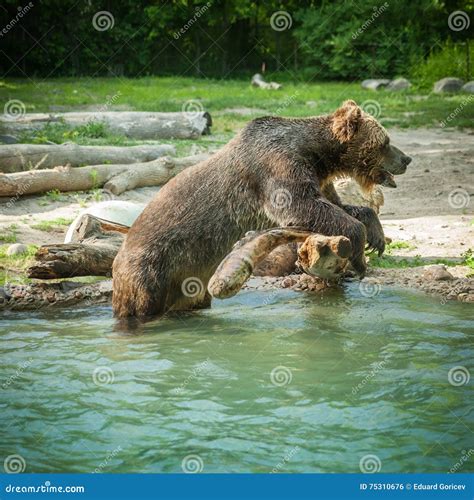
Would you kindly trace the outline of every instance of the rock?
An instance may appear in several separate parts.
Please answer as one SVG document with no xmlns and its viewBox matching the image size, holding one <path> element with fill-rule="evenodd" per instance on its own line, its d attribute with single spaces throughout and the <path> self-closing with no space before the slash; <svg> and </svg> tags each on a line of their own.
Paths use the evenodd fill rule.
<svg viewBox="0 0 474 500">
<path fill-rule="evenodd" d="M 385 87 L 390 83 L 390 79 L 367 79 L 361 82 L 361 84 L 362 88 L 372 90 L 378 90 Z"/>
<path fill-rule="evenodd" d="M 411 83 L 407 79 L 403 78 L 398 78 L 393 80 L 387 85 L 386 89 L 390 91 L 400 91 L 405 90 L 411 87 Z"/>
<path fill-rule="evenodd" d="M 0 135 L 0 142 L 4 144 L 15 144 L 19 142 L 18 138 L 14 136 L 10 135 Z"/>
<path fill-rule="evenodd" d="M 15 244 L 11 244 L 7 249 L 6 254 L 9 256 L 20 255 L 24 254 L 28 252 L 28 248 L 27 245 L 16 243 Z"/>
<path fill-rule="evenodd" d="M 464 86 L 460 89 L 464 92 L 472 94 L 474 93 L 474 81 L 470 81 L 463 85 Z"/>
<path fill-rule="evenodd" d="M 446 270 L 446 266 L 442 265 L 432 265 L 426 267 L 424 272 L 422 276 L 423 280 L 428 281 L 437 281 L 450 280 L 455 278 Z"/>
<path fill-rule="evenodd" d="M 434 84 L 433 91 L 436 93 L 452 93 L 459 92 L 463 86 L 464 83 L 462 79 L 447 77 L 449 78 L 444 78 L 438 81 Z"/>
</svg>

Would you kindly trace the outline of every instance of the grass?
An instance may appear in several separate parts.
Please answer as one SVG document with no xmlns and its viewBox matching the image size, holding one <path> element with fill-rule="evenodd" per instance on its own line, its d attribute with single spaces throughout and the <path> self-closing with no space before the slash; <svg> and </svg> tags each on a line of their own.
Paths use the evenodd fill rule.
<svg viewBox="0 0 474 500">
<path fill-rule="evenodd" d="M 7 243 L 15 243 L 17 240 L 17 234 L 18 226 L 15 224 L 11 224 L 11 225 L 3 229 L 2 228 L 2 233 L 0 235 L 0 242 Z"/>
<path fill-rule="evenodd" d="M 60 105 L 62 109 L 75 109 L 87 106 L 104 106 L 109 95 L 121 95 L 115 104 L 138 111 L 181 111 L 190 100 L 195 101 L 213 115 L 213 135 L 202 138 L 199 142 L 212 146 L 219 146 L 224 143 L 249 120 L 256 116 L 272 114 L 300 117 L 332 112 L 346 99 L 351 98 L 363 105 L 379 110 L 378 119 L 387 126 L 412 127 L 425 126 L 439 128 L 449 115 L 459 110 L 448 124 L 454 127 L 471 127 L 474 116 L 474 101 L 467 101 L 467 94 L 439 95 L 415 89 L 399 93 L 393 93 L 384 90 L 377 92 L 362 89 L 358 83 L 333 82 L 284 82 L 284 88 L 278 91 L 252 88 L 247 80 L 234 80 L 202 79 L 178 77 L 147 77 L 139 79 L 115 78 L 65 78 L 40 81 L 9 79 L 0 88 L 0 99 L 5 102 L 11 99 L 18 99 L 25 104 L 27 112 L 50 112 Z M 103 124 L 92 123 L 70 130 L 58 123 L 47 126 L 41 133 L 26 134 L 19 139 L 25 142 L 63 142 L 72 140 L 80 144 L 103 144 L 132 145 L 138 143 L 125 138 L 109 135 Z M 165 141 L 176 145 L 183 150 L 197 141 Z M 237 113 L 235 108 L 256 108 L 254 113 L 247 116 Z M 268 79 L 279 79 L 278 75 L 268 75 Z"/>
<path fill-rule="evenodd" d="M 64 228 L 60 226 L 69 226 L 73 221 L 73 219 L 68 219 L 60 217 L 52 220 L 45 220 L 31 226 L 32 228 L 47 232 L 52 232 L 63 231 Z"/>
<path fill-rule="evenodd" d="M 25 275 L 24 271 L 33 263 L 35 254 L 38 248 L 38 245 L 28 245 L 27 251 L 23 254 L 19 255 L 8 256 L 6 253 L 9 245 L 0 245 L 0 286 L 12 281 L 13 277 L 15 283 L 26 283 L 30 281 Z"/>
<path fill-rule="evenodd" d="M 432 258 L 424 258 L 419 255 L 412 257 L 402 257 L 392 255 L 392 251 L 397 248 L 413 249 L 417 247 L 408 248 L 411 246 L 405 242 L 395 242 L 387 246 L 386 253 L 380 257 L 374 254 L 368 254 L 370 266 L 374 267 L 390 269 L 400 269 L 417 267 L 435 264 L 442 264 L 448 267 L 451 266 L 464 265 L 474 270 L 474 253 L 472 249 L 468 249 L 465 253 L 460 256 L 460 259 Z"/>
</svg>

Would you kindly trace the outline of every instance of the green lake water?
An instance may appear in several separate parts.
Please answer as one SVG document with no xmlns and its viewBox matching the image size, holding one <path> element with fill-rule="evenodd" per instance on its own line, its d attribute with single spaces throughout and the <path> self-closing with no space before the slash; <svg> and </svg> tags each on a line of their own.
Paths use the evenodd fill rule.
<svg viewBox="0 0 474 500">
<path fill-rule="evenodd" d="M 385 288 L 372 299 L 361 295 L 356 282 L 341 290 L 315 296 L 283 290 L 271 292 L 244 291 L 228 301 L 214 301 L 212 309 L 185 316 L 152 321 L 137 332 L 126 334 L 115 329 L 110 306 L 4 315 L 1 319 L 0 408 L 1 421 L 0 462 L 18 454 L 21 468 L 29 472 L 279 472 L 355 472 L 374 470 L 385 472 L 447 472 L 453 468 L 461 472 L 474 471 L 474 455 L 462 460 L 473 446 L 474 419 L 472 385 L 474 335 L 472 305 L 456 303 L 441 304 L 439 299 L 405 290 Z"/>
</svg>

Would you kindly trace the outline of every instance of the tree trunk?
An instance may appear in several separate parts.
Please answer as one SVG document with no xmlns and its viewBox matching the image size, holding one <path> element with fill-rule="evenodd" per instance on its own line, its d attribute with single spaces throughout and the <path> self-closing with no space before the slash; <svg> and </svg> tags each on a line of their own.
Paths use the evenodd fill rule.
<svg viewBox="0 0 474 500">
<path fill-rule="evenodd" d="M 109 164 L 73 168 L 68 166 L 42 170 L 38 170 L 0 175 L 0 197 L 9 197 L 46 192 L 55 189 L 62 191 L 84 191 L 104 187 L 115 195 L 138 187 L 162 185 L 182 170 L 208 158 L 207 153 L 193 156 L 181 158 L 172 158 L 166 157 L 144 163 L 137 163 L 129 165 L 107 165 Z"/>
<path fill-rule="evenodd" d="M 126 147 L 104 146 L 81 146 L 74 144 L 50 145 L 17 144 L 1 146 L 0 151 L 0 172 L 7 173 L 26 171 L 33 169 L 45 169 L 68 164 L 73 167 L 78 167 L 84 165 L 98 165 L 107 162 L 117 164 L 128 164 L 152 161 L 165 155 L 175 154 L 175 148 L 170 145 L 146 145 Z"/>
<path fill-rule="evenodd" d="M 8 134 L 16 134 L 28 131 L 36 131 L 51 123 L 63 124 L 69 127 L 76 127 L 93 122 L 104 123 L 109 133 L 136 139 L 195 139 L 203 135 L 209 134 L 212 120 L 208 112 L 200 111 L 185 113 L 137 112 L 111 112 L 75 112 L 52 114 L 28 114 L 15 120 L 11 120 L 6 117 L 0 117 L 0 132 Z"/>
<path fill-rule="evenodd" d="M 303 268 L 308 274 L 326 279 L 330 278 L 334 279 L 340 276 L 346 265 L 351 251 L 351 246 L 349 240 L 343 236 L 331 237 L 320 236 L 301 228 L 278 228 L 263 231 L 250 233 L 243 239 L 235 245 L 234 249 L 220 264 L 208 284 L 208 291 L 213 297 L 222 299 L 234 296 L 251 276 L 254 268 L 258 266 L 272 250 L 281 245 L 296 242 L 304 242 L 299 253 L 299 258 Z"/>
<path fill-rule="evenodd" d="M 108 221 L 104 221 L 86 213 L 81 219 L 72 237 L 72 243 L 63 244 L 45 245 L 39 248 L 35 256 L 37 262 L 27 269 L 28 278 L 45 279 L 69 278 L 76 276 L 110 276 L 113 261 L 124 239 L 124 233 L 128 232 L 128 228 Z"/>
</svg>

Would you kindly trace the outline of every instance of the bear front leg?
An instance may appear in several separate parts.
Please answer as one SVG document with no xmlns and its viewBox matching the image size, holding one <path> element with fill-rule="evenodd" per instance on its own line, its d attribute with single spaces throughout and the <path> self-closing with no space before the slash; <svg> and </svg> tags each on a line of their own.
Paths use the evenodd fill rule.
<svg viewBox="0 0 474 500">
<path fill-rule="evenodd" d="M 351 241 L 353 252 L 350 261 L 353 268 L 359 276 L 364 277 L 366 270 L 366 265 L 364 252 L 366 241 L 366 230 L 364 224 L 347 213 L 340 207 L 333 204 L 323 197 L 316 182 L 309 181 L 302 183 L 283 182 L 280 180 L 277 186 L 275 182 L 269 182 L 265 191 L 265 212 L 272 221 L 280 226 L 299 226 L 304 227 L 311 231 L 327 236 L 346 236 Z M 278 193 L 278 199 L 274 193 Z"/>
<path fill-rule="evenodd" d="M 385 249 L 385 237 L 383 229 L 379 219 L 374 210 L 368 207 L 347 205 L 343 205 L 343 209 L 350 215 L 360 221 L 365 225 L 367 233 L 367 243 L 369 249 L 377 250 L 380 257 L 383 254 Z"/>
<path fill-rule="evenodd" d="M 367 232 L 367 242 L 369 248 L 377 250 L 380 257 L 385 249 L 385 237 L 383 229 L 379 219 L 374 210 L 368 207 L 348 205 L 343 205 L 336 191 L 332 182 L 325 184 L 322 190 L 323 195 L 332 203 L 342 208 L 347 213 L 364 224 Z"/>
</svg>

